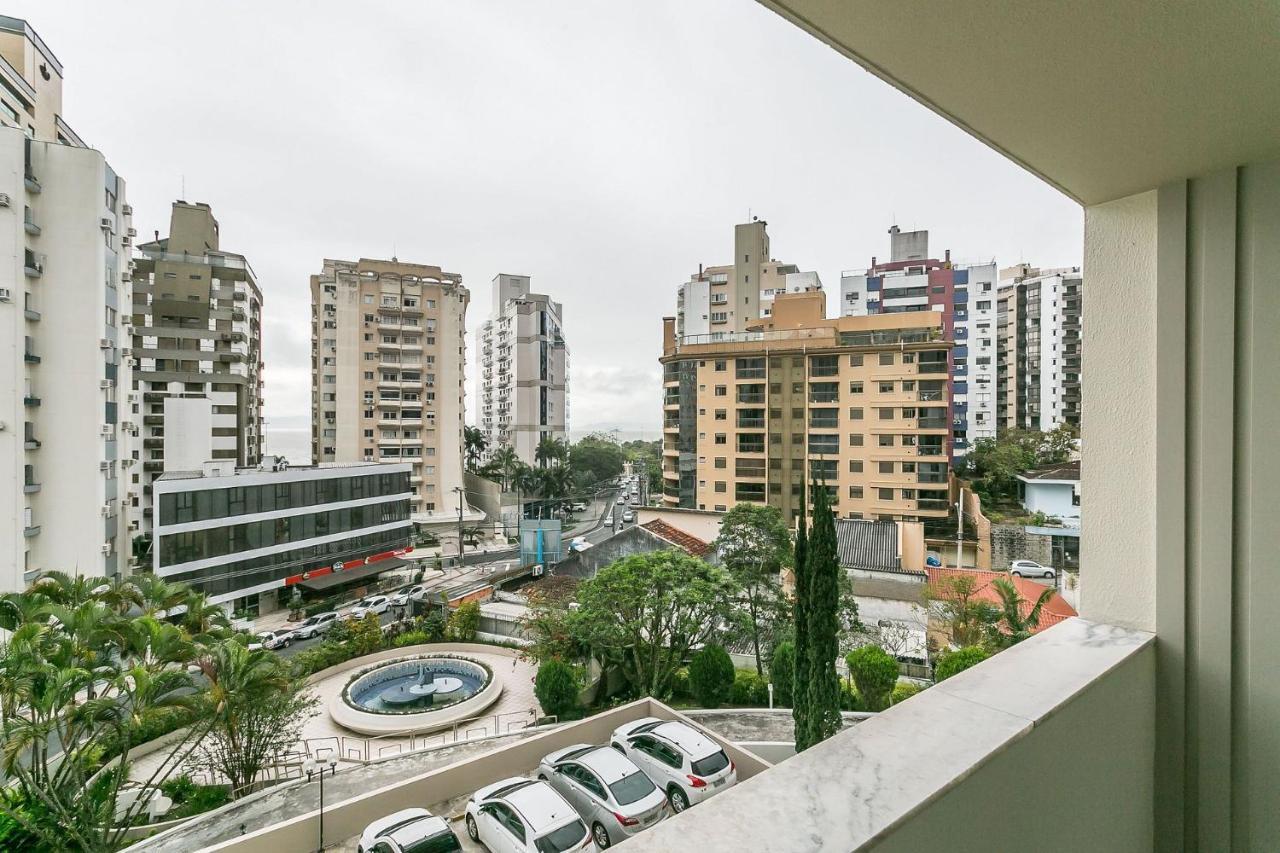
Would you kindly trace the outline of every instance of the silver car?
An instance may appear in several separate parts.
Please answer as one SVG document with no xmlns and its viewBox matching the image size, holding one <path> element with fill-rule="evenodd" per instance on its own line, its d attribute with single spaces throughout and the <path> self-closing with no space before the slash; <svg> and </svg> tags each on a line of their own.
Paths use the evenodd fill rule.
<svg viewBox="0 0 1280 853">
<path fill-rule="evenodd" d="M 538 777 L 546 781 L 571 804 L 589 827 L 596 845 L 603 849 L 658 823 L 668 816 L 669 810 L 665 795 L 631 760 L 610 747 L 580 744 L 551 753 L 541 760 Z"/>
</svg>

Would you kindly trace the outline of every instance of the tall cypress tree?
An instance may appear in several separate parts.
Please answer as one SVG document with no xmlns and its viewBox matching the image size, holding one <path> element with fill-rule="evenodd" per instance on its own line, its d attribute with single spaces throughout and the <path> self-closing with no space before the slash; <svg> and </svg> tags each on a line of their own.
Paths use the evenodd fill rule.
<svg viewBox="0 0 1280 853">
<path fill-rule="evenodd" d="M 834 519 L 826 486 L 814 483 L 812 529 L 806 544 L 806 614 L 808 665 L 808 685 L 806 746 L 813 745 L 835 734 L 841 726 L 839 679 L 835 669 L 835 662 L 839 654 L 839 627 L 840 572 Z"/>
<path fill-rule="evenodd" d="M 803 490 L 802 486 L 801 506 L 794 550 L 794 562 L 795 598 L 794 602 L 795 646 L 792 699 L 796 749 L 801 751 L 811 744 L 808 736 L 810 719 L 807 682 L 809 673 L 808 660 L 808 624 L 807 611 L 808 605 L 807 552 L 807 539 Z"/>
</svg>

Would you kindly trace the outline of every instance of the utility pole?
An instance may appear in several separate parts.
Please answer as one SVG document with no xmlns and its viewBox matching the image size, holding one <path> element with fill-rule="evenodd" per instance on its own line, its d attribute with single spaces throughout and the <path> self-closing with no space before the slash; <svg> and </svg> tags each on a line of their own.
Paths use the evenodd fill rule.
<svg viewBox="0 0 1280 853">
<path fill-rule="evenodd" d="M 458 546 L 458 564 L 460 568 L 463 563 L 464 548 L 463 533 L 463 496 L 465 490 L 461 487 L 454 487 L 452 490 L 458 494 L 458 535 L 459 539 Z"/>
<path fill-rule="evenodd" d="M 959 499 L 956 504 L 958 513 L 957 539 L 956 542 L 956 569 L 962 568 L 962 555 L 963 521 L 964 511 L 963 506 L 964 488 L 960 486 L 959 493 Z"/>
</svg>

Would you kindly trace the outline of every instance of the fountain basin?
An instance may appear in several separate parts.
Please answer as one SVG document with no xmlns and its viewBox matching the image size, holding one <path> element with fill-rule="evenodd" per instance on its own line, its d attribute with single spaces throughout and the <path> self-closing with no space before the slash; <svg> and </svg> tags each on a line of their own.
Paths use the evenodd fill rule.
<svg viewBox="0 0 1280 853">
<path fill-rule="evenodd" d="M 339 696 L 331 700 L 329 710 L 331 718 L 341 726 L 363 734 L 383 734 L 437 729 L 479 715 L 501 695 L 502 681 L 483 663 L 453 654 L 427 654 L 395 659 L 357 670 Z"/>
</svg>

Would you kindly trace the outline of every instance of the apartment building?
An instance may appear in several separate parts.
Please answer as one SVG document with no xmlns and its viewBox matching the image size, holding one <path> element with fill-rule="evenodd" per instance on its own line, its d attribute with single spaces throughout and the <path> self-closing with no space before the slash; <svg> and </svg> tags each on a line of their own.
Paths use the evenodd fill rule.
<svg viewBox="0 0 1280 853">
<path fill-rule="evenodd" d="M 312 462 L 406 462 L 411 465 L 412 517 L 417 524 L 457 521 L 463 483 L 465 316 L 470 295 L 458 275 L 434 266 L 392 260 L 324 260 L 321 272 L 311 277 L 312 309 Z M 464 507 L 466 518 L 476 515 Z"/>
<path fill-rule="evenodd" d="M 532 293 L 529 276 L 500 274 L 492 279 L 492 315 L 477 331 L 477 349 L 480 359 L 480 384 L 475 423 L 487 438 L 489 453 L 501 446 L 512 447 L 523 462 L 534 465 L 536 448 L 542 439 L 566 439 L 568 426 L 568 350 L 563 333 L 563 306 L 544 294 Z"/>
<path fill-rule="evenodd" d="M 247 258 L 221 249 L 219 223 L 206 203 L 173 202 L 169 234 L 139 246 L 134 264 L 131 355 L 134 365 L 129 421 L 139 430 L 141 464 L 132 466 L 128 499 L 135 511 L 130 526 L 138 533 L 150 533 L 153 520 L 152 492 L 155 479 L 165 471 L 188 470 L 209 460 L 227 460 L 239 467 L 257 466 L 263 453 L 262 294 Z"/>
<path fill-rule="evenodd" d="M 675 333 L 680 336 L 712 335 L 719 337 L 743 331 L 771 315 L 774 298 L 780 294 L 821 291 L 822 284 L 817 272 L 801 271 L 796 265 L 778 262 L 770 257 L 770 243 L 766 222 L 756 219 L 751 222 L 735 225 L 733 264 L 703 267 L 678 289 Z"/>
<path fill-rule="evenodd" d="M 0 453 L 0 591 L 20 591 L 43 570 L 55 569 L 89 575 L 116 575 L 127 570 L 130 545 L 123 499 L 130 458 L 129 436 L 123 428 L 118 395 L 130 387 L 130 367 L 121 352 L 129 343 L 125 328 L 131 299 L 128 250 L 132 212 L 125 199 L 125 184 L 99 152 L 88 147 L 61 117 L 63 66 L 27 21 L 0 15 L 0 230 L 7 234 L 9 264 L 0 264 Z"/>
<path fill-rule="evenodd" d="M 840 517 L 915 521 L 948 516 L 948 342 L 938 313 L 926 312 L 826 319 L 822 292 L 778 295 L 772 316 L 753 330 L 717 337 L 676 335 L 676 318 L 664 318 L 664 384 L 663 505 L 721 512 L 743 500 L 776 506 L 790 523 L 801 510 L 800 494 L 812 477 L 826 482 L 832 489 L 835 508 Z"/>
<path fill-rule="evenodd" d="M 385 571 L 403 566 L 410 540 L 411 467 L 410 463 L 337 465 L 291 468 L 279 458 L 261 467 L 237 468 L 232 460 L 209 461 L 190 471 L 166 471 L 154 483 L 157 514 L 151 570 L 158 576 L 188 585 L 207 594 L 212 602 L 260 613 L 283 607 L 294 586 L 317 593 L 339 585 L 370 579 Z"/>
<path fill-rule="evenodd" d="M 996 400 L 997 424 L 1000 429 L 1028 429 L 1048 431 L 1064 423 L 1081 426 L 1082 306 L 1082 274 L 1079 267 L 1043 270 L 1022 264 L 1001 270 L 997 294 L 998 306 L 996 348 Z"/>
<path fill-rule="evenodd" d="M 955 264 L 948 249 L 941 260 L 930 256 L 927 230 L 904 232 L 896 225 L 890 228 L 890 260 L 884 263 L 873 257 L 869 268 L 841 273 L 841 312 L 844 317 L 916 312 L 935 312 L 941 316 L 944 337 L 955 344 L 950 353 L 950 451 L 953 456 L 963 455 L 975 440 L 996 436 L 996 376 L 995 361 L 997 268 L 995 263 Z"/>
</svg>

